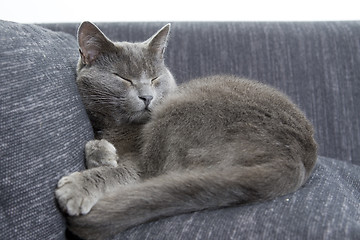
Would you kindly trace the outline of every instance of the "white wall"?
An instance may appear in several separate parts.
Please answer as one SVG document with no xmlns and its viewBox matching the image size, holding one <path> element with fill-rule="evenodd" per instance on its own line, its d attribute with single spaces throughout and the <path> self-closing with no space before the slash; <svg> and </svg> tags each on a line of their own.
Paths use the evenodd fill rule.
<svg viewBox="0 0 360 240">
<path fill-rule="evenodd" d="M 207 0 L 203 1 L 199 0 L 179 0 L 175 1 L 167 0 L 99 0 L 95 1 L 91 0 L 86 1 L 80 0 L 62 0 L 58 1 L 46 0 L 0 0 L 0 19 L 28 23 L 57 22 L 79 22 L 84 20 L 97 21 L 305 21 L 338 20 L 360 20 L 360 0 L 300 0 L 296 1 L 290 0 L 232 0 L 219 0 L 215 1 Z"/>
</svg>

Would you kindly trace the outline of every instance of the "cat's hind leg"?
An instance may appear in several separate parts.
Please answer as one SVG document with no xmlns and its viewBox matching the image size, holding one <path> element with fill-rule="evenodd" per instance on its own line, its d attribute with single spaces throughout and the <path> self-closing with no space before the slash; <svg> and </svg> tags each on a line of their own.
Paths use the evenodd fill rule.
<svg viewBox="0 0 360 240">
<path fill-rule="evenodd" d="M 102 140 L 92 140 L 86 143 L 85 148 L 86 167 L 89 169 L 91 168 L 103 166 L 116 167 L 118 166 L 118 156 L 116 150 L 116 149 L 113 144 L 104 139 L 100 139 Z"/>
<path fill-rule="evenodd" d="M 236 166 L 194 169 L 175 172 L 175 171 L 126 186 L 120 186 L 102 197 L 88 214 L 69 218 L 68 221 L 70 230 L 79 236 L 88 239 L 103 239 L 136 225 L 156 219 L 169 216 L 207 209 L 211 209 L 230 206 L 260 200 L 270 199 L 296 190 L 304 182 L 304 168 L 301 163 L 294 163 L 284 160 L 276 161 L 253 166 Z"/>
</svg>

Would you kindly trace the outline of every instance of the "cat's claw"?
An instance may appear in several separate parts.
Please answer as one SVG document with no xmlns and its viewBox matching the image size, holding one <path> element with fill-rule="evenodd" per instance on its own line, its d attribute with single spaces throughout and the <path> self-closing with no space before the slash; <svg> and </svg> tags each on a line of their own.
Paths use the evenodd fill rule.
<svg viewBox="0 0 360 240">
<path fill-rule="evenodd" d="M 63 177 L 59 180 L 55 194 L 60 207 L 64 211 L 70 216 L 74 216 L 83 215 L 89 213 L 91 209 L 97 202 L 98 198 L 88 190 L 82 187 L 82 181 L 83 175 L 79 172 L 75 172 L 68 176 Z"/>
<path fill-rule="evenodd" d="M 111 143 L 104 139 L 100 140 L 92 140 L 86 143 L 85 147 L 86 165 L 88 169 L 96 167 L 103 166 L 117 167 L 118 163 L 118 157 L 116 152 L 116 148 Z"/>
</svg>

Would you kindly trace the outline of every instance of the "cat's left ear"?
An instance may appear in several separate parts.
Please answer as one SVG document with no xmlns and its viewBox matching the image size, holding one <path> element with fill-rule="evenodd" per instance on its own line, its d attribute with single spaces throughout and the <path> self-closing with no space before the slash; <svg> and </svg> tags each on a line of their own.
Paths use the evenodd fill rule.
<svg viewBox="0 0 360 240">
<path fill-rule="evenodd" d="M 79 44 L 82 63 L 86 65 L 91 64 L 97 57 L 103 53 L 113 51 L 114 45 L 97 26 L 90 22 L 85 21 L 81 24 L 78 30 L 78 44 Z"/>
<path fill-rule="evenodd" d="M 145 42 L 148 46 L 149 50 L 153 52 L 156 55 L 161 58 L 163 58 L 169 35 L 170 31 L 170 28 L 171 24 L 169 23 L 162 28 L 150 38 Z"/>
</svg>

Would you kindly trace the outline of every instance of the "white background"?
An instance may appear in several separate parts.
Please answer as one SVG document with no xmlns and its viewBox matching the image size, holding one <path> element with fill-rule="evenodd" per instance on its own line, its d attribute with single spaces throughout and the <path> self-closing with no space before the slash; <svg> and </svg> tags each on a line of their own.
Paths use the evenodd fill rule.
<svg viewBox="0 0 360 240">
<path fill-rule="evenodd" d="M 69 0 L 54 1 L 50 0 L 0 0 L 0 19 L 26 23 L 65 22 L 78 22 L 86 20 L 97 22 L 116 21 L 314 21 L 337 20 L 360 20 L 360 0 L 250 0 L 242 1 L 218 0 L 214 1 L 180 0 L 175 1 L 167 0 L 99 0 L 95 1 Z"/>
</svg>

